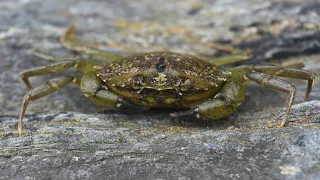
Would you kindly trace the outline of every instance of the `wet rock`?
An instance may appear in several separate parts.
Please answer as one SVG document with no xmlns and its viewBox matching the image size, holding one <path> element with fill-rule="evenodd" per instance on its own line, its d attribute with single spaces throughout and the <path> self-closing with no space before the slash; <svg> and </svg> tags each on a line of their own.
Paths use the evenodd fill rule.
<svg viewBox="0 0 320 180">
<path fill-rule="evenodd" d="M 171 1 L 167 0 L 161 1 L 138 0 L 134 1 L 85 1 L 81 0 L 13 1 L 5 0 L 0 2 L 0 173 L 0 179 L 169 179 L 315 179 L 320 176 L 320 148 L 319 113 L 320 105 L 319 24 L 319 2 L 311 0 L 298 2 L 284 0 L 273 2 L 266 2 L 262 0 L 250 1 Z M 86 42 L 93 42 L 98 48 L 119 54 L 126 54 L 143 51 L 166 50 L 211 56 L 220 55 L 209 44 L 214 43 L 230 44 L 243 49 L 250 48 L 254 57 L 250 60 L 242 63 L 272 63 L 279 64 L 286 59 L 304 61 L 304 69 L 316 73 L 316 80 L 309 102 L 302 102 L 306 88 L 306 82 L 293 80 L 289 81 L 297 87 L 295 102 L 286 127 L 277 128 L 284 114 L 285 96 L 251 83 L 246 89 L 246 100 L 236 113 L 223 120 L 209 122 L 192 119 L 178 120 L 168 118 L 169 111 L 152 110 L 147 112 L 130 114 L 109 112 L 104 114 L 97 113 L 97 108 L 82 95 L 77 87 L 69 86 L 51 95 L 30 103 L 24 123 L 24 137 L 17 137 L 17 118 L 23 97 L 27 89 L 18 76 L 21 71 L 49 63 L 31 55 L 32 48 L 39 48 L 60 56 L 81 54 L 68 51 L 60 45 L 59 38 L 65 29 L 75 22 L 79 24 L 78 36 Z M 31 78 L 32 85 L 40 84 L 51 78 L 67 74 L 75 74 L 71 71 Z"/>
<path fill-rule="evenodd" d="M 185 122 L 180 125 L 166 118 L 166 112 L 130 115 L 125 115 L 116 113 L 108 114 L 84 114 L 73 112 L 48 112 L 27 116 L 25 120 L 25 133 L 23 137 L 17 137 L 16 124 L 17 119 L 11 116 L 0 116 L 1 127 L 0 155 L 1 179 L 20 178 L 28 177 L 41 179 L 48 178 L 58 179 L 99 178 L 141 179 L 160 178 L 178 179 L 182 177 L 207 179 L 219 177 L 248 179 L 252 177 L 259 179 L 265 178 L 276 179 L 292 178 L 299 179 L 312 179 L 319 176 L 318 170 L 320 158 L 319 151 L 320 131 L 319 118 L 320 101 L 313 101 L 293 106 L 289 125 L 284 128 L 278 128 L 279 122 L 276 117 L 274 110 L 266 110 L 253 113 L 243 112 L 225 120 L 208 123 Z M 284 110 L 280 108 L 276 110 L 281 114 Z"/>
</svg>

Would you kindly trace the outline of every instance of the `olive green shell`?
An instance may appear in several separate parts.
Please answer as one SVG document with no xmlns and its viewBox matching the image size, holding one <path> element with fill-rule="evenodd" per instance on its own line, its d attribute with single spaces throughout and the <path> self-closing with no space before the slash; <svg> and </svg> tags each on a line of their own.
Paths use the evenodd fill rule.
<svg viewBox="0 0 320 180">
<path fill-rule="evenodd" d="M 187 54 L 183 54 L 168 52 L 154 52 L 152 53 L 142 53 L 128 56 L 113 62 L 95 66 L 95 70 L 97 74 L 105 84 L 106 88 L 124 98 L 136 104 L 149 107 L 189 108 L 196 104 L 214 96 L 219 90 L 229 77 L 230 73 L 221 69 L 210 63 Z"/>
</svg>

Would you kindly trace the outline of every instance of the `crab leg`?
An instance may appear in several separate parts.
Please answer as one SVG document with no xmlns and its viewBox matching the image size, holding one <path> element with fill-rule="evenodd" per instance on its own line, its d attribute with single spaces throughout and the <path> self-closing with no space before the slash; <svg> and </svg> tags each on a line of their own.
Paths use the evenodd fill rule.
<svg viewBox="0 0 320 180">
<path fill-rule="evenodd" d="M 315 80 L 315 76 L 310 72 L 302 70 L 290 68 L 285 68 L 277 66 L 253 66 L 254 71 L 276 76 L 290 78 L 306 80 L 308 80 L 308 84 L 307 89 L 305 96 L 304 101 L 307 101 L 309 97 L 312 90 L 313 85 Z"/>
<path fill-rule="evenodd" d="M 60 40 L 63 46 L 69 49 L 76 51 L 83 52 L 87 54 L 88 54 L 105 58 L 109 60 L 116 60 L 120 58 L 122 57 L 120 56 L 109 53 L 101 51 L 98 49 L 91 46 L 85 45 L 83 45 L 80 41 L 75 38 L 75 33 L 78 25 L 74 24 L 68 28 L 63 35 Z"/>
<path fill-rule="evenodd" d="M 233 50 L 231 55 L 216 58 L 212 57 L 207 57 L 203 56 L 199 57 L 201 59 L 206 61 L 210 63 L 212 63 L 218 66 L 221 66 L 230 64 L 247 60 L 249 60 L 251 56 L 249 50 Z"/>
<path fill-rule="evenodd" d="M 50 94 L 60 89 L 74 80 L 75 78 L 71 76 L 65 76 L 63 77 L 55 78 L 50 80 L 45 83 L 38 86 L 30 90 L 24 97 L 21 110 L 19 117 L 18 130 L 19 136 L 23 135 L 22 134 L 22 121 L 24 117 L 27 106 L 29 102 L 40 98 Z"/>
<path fill-rule="evenodd" d="M 297 79 L 308 80 L 308 84 L 305 96 L 304 101 L 307 101 L 309 97 L 315 80 L 315 76 L 310 72 L 298 69 L 280 67 L 278 66 L 242 66 L 235 68 L 231 69 L 232 74 L 233 73 L 241 73 L 243 74 L 255 72 L 259 72 L 273 76 L 277 76 L 281 77 Z"/>
<path fill-rule="evenodd" d="M 288 82 L 284 80 L 280 79 L 276 77 L 261 73 L 255 72 L 251 73 L 246 74 L 246 78 L 247 77 L 251 80 L 261 85 L 274 90 L 286 93 L 288 95 L 286 103 L 286 107 L 287 106 L 285 114 L 281 123 L 280 126 L 281 128 L 285 124 L 289 114 L 293 101 L 295 94 L 295 87 Z"/>
<path fill-rule="evenodd" d="M 42 59 L 44 59 L 50 61 L 58 61 L 60 59 L 66 59 L 66 57 L 59 57 L 51 54 L 45 53 L 37 49 L 33 49 L 32 52 L 32 54 L 41 58 Z M 71 57 L 74 58 L 76 57 Z"/>
<path fill-rule="evenodd" d="M 91 71 L 95 65 L 103 63 L 102 61 L 83 59 L 79 57 L 69 57 L 61 58 L 46 54 L 42 52 L 36 50 L 35 52 L 34 50 L 34 54 L 44 59 L 52 61 L 58 61 L 47 65 L 34 68 L 26 70 L 20 73 L 21 78 L 30 90 L 32 88 L 28 78 L 34 76 L 35 76 L 54 73 L 60 72 L 66 69 L 73 67 L 77 68 L 79 70 L 84 73 Z"/>
<path fill-rule="evenodd" d="M 20 76 L 29 89 L 33 88 L 32 87 L 30 83 L 28 78 L 34 76 L 53 73 L 60 72 L 68 68 L 75 66 L 76 63 L 77 65 L 78 60 L 65 60 L 65 61 L 53 63 L 49 65 L 43 66 L 38 67 L 27 70 L 20 73 Z"/>
<path fill-rule="evenodd" d="M 42 59 L 43 59 L 54 62 L 59 62 L 69 60 L 81 60 L 87 62 L 85 63 L 98 64 L 105 63 L 105 61 L 93 59 L 87 59 L 81 58 L 77 56 L 58 56 L 48 53 L 41 51 L 38 49 L 33 49 L 32 52 L 32 54 Z"/>
</svg>

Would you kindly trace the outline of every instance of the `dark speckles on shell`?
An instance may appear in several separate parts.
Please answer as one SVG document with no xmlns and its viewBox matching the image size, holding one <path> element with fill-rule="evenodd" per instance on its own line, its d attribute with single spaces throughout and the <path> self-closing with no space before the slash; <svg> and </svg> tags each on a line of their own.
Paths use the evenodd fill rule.
<svg viewBox="0 0 320 180">
<path fill-rule="evenodd" d="M 100 78 L 108 85 L 112 85 L 116 88 L 120 88 L 129 90 L 130 89 L 137 91 L 137 86 L 132 83 L 132 79 L 139 78 L 141 88 L 158 91 L 165 91 L 172 90 L 172 93 L 183 91 L 184 92 L 205 91 L 209 89 L 215 88 L 225 82 L 228 77 L 228 73 L 218 68 L 214 65 L 187 54 L 183 54 L 167 52 L 153 52 L 151 53 L 142 53 L 122 58 L 117 61 L 100 65 L 95 68 L 96 71 Z M 161 79 L 161 82 L 156 80 Z M 142 93 L 144 91 L 138 91 Z"/>
<path fill-rule="evenodd" d="M 166 60 L 164 56 L 163 56 L 159 58 L 158 62 L 155 67 L 158 72 L 164 72 L 166 67 L 165 60 Z"/>
</svg>

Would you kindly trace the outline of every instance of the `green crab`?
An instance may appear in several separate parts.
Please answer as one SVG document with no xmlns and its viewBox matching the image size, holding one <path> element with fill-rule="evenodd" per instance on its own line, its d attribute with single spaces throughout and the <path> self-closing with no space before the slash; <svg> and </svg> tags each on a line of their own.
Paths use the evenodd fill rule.
<svg viewBox="0 0 320 180">
<path fill-rule="evenodd" d="M 173 117 L 177 117 L 189 115 L 193 115 L 198 118 L 209 120 L 215 120 L 220 119 L 234 113 L 244 100 L 245 95 L 244 90 L 244 86 L 248 81 L 253 81 L 261 85 L 274 90 L 286 93 L 287 95 L 286 112 L 279 127 L 281 127 L 285 124 L 295 95 L 295 87 L 288 82 L 277 77 L 281 77 L 308 80 L 308 85 L 304 100 L 307 100 L 311 92 L 315 77 L 312 73 L 303 70 L 276 66 L 262 66 L 258 65 L 250 66 L 242 66 L 226 70 L 220 68 L 216 65 L 188 54 L 184 54 L 169 52 L 161 52 L 139 53 L 124 57 L 121 57 L 100 51 L 93 47 L 81 44 L 75 37 L 76 26 L 74 25 L 67 29 L 65 33 L 61 38 L 61 42 L 64 47 L 76 51 L 84 52 L 88 54 L 105 58 L 112 61 L 102 61 L 85 59 L 80 57 L 57 57 L 37 51 L 34 52 L 36 55 L 48 60 L 56 61 L 46 66 L 38 67 L 22 72 L 21 77 L 25 84 L 31 89 L 24 97 L 18 123 L 18 132 L 21 137 L 22 131 L 22 121 L 29 102 L 40 98 L 56 91 L 70 83 L 78 85 L 81 91 L 86 97 L 97 105 L 112 110 L 118 110 L 127 108 L 139 110 L 145 110 L 151 108 L 171 108 L 177 111 L 170 114 Z M 78 76 L 65 76 L 52 79 L 32 89 L 28 77 L 59 72 L 72 67 L 78 69 L 82 74 Z"/>
</svg>

